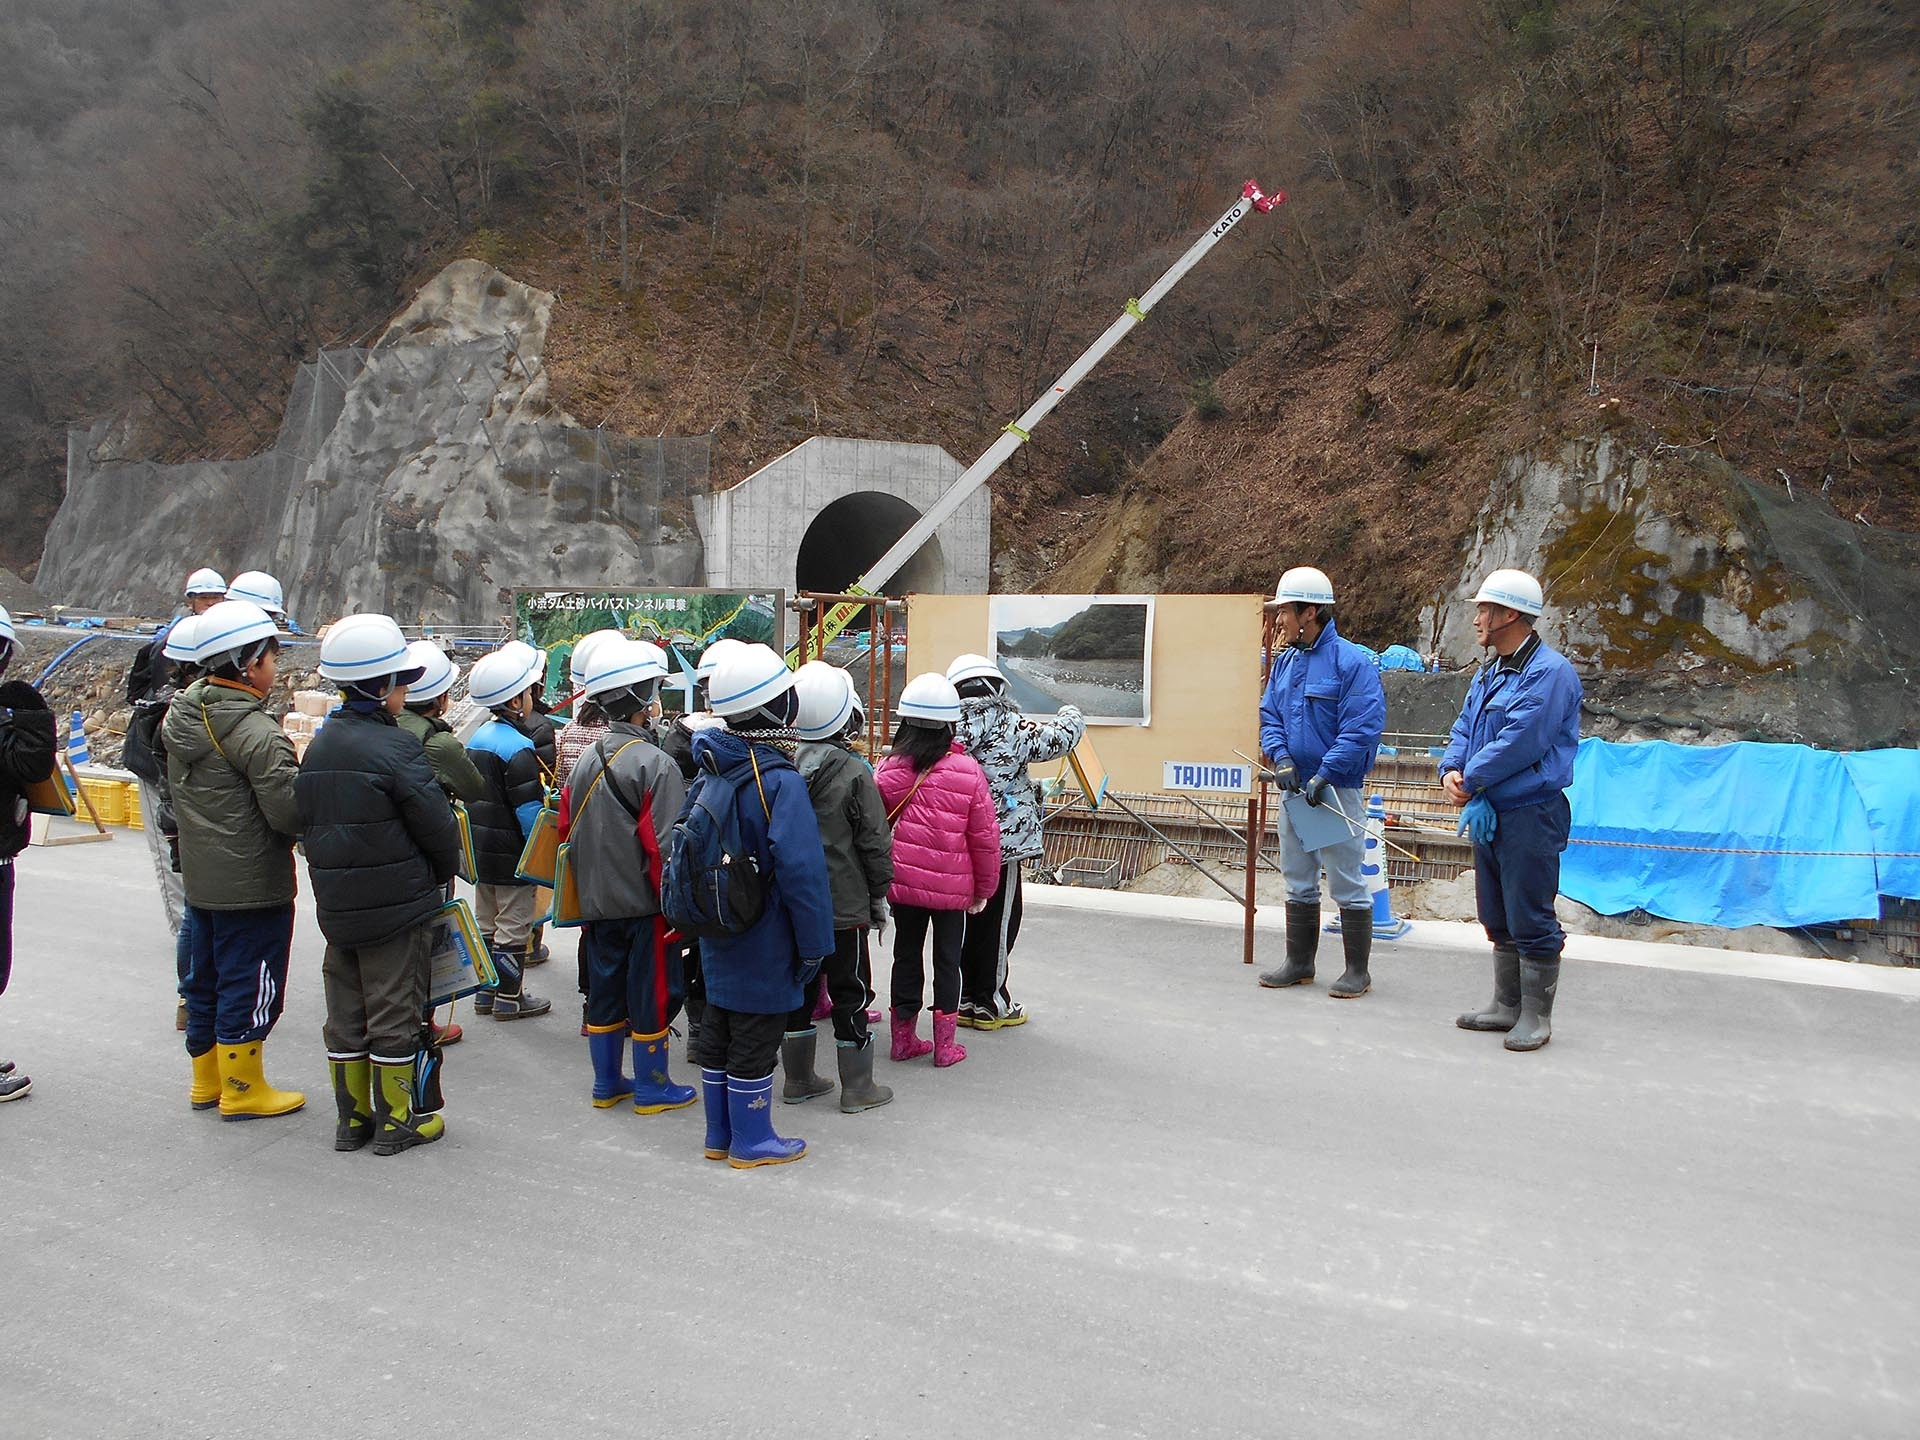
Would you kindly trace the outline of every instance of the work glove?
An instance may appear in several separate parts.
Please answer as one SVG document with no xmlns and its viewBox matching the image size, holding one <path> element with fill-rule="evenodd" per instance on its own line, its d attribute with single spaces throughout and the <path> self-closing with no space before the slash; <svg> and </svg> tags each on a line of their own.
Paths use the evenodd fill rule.
<svg viewBox="0 0 1920 1440">
<path fill-rule="evenodd" d="M 1283 758 L 1273 764 L 1266 778 L 1273 784 L 1285 791 L 1293 791 L 1299 788 L 1298 770 L 1294 762 L 1289 758 Z"/>
<path fill-rule="evenodd" d="M 1475 843 L 1485 845 L 1491 843 L 1497 828 L 1497 813 L 1484 793 L 1473 797 L 1464 808 L 1456 833 L 1462 835 L 1469 835 Z"/>
<path fill-rule="evenodd" d="M 1316 774 L 1303 786 L 1303 792 L 1308 804 L 1316 807 L 1322 804 L 1332 792 L 1332 784 L 1324 775 Z"/>
<path fill-rule="evenodd" d="M 793 972 L 793 979 L 804 989 L 810 987 L 818 976 L 823 962 L 823 958 L 802 959 L 796 962 Z"/>
<path fill-rule="evenodd" d="M 883 897 L 874 897 L 870 903 L 870 919 L 872 927 L 872 944 L 877 945 L 883 944 L 891 917 L 887 900 Z"/>
</svg>

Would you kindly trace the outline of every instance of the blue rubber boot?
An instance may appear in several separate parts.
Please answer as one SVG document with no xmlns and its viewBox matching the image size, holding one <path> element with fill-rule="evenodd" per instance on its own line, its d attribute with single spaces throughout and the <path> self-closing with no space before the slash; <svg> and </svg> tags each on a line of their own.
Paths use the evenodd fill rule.
<svg viewBox="0 0 1920 1440">
<path fill-rule="evenodd" d="M 622 1072 L 627 1026 L 622 1022 L 611 1026 L 588 1026 L 589 1049 L 594 1072 L 592 1103 L 595 1108 L 610 1108 L 633 1096 L 634 1082 Z"/>
<path fill-rule="evenodd" d="M 632 1034 L 634 1079 L 632 1093 L 635 1112 L 642 1114 L 660 1113 L 690 1106 L 700 1098 L 694 1087 L 673 1084 L 668 1071 L 668 1031 L 664 1030 L 652 1035 Z"/>
<path fill-rule="evenodd" d="M 733 1168 L 740 1169 L 791 1162 L 802 1157 L 806 1151 L 806 1141 L 776 1136 L 771 1123 L 773 1076 L 749 1080 L 729 1075 L 727 1079 L 731 1141 L 727 1160 Z"/>
<path fill-rule="evenodd" d="M 701 1075 L 706 1121 L 705 1158 L 718 1161 L 728 1159 L 732 1133 L 729 1113 L 728 1082 L 725 1070 L 703 1068 Z"/>
</svg>

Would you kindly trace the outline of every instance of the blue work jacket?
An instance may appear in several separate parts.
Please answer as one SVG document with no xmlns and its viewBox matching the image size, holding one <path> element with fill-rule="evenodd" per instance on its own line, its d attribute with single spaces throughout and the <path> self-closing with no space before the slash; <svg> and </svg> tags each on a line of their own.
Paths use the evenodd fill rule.
<svg viewBox="0 0 1920 1440">
<path fill-rule="evenodd" d="M 1517 671 L 1496 659 L 1482 666 L 1471 685 L 1439 766 L 1441 776 L 1458 769 L 1470 794 L 1485 792 L 1497 811 L 1516 809 L 1546 800 L 1570 785 L 1579 737 L 1580 680 L 1567 659 L 1540 640 Z"/>
<path fill-rule="evenodd" d="M 1341 789 L 1359 786 L 1375 761 L 1385 724 L 1385 698 L 1378 668 L 1365 651 L 1340 637 L 1330 620 L 1309 650 L 1288 646 L 1275 657 L 1260 708 L 1261 751 L 1276 763 L 1290 758 L 1303 781 L 1319 773 Z"/>
<path fill-rule="evenodd" d="M 739 935 L 704 936 L 700 941 L 702 975 L 708 999 L 727 1009 L 752 1014 L 788 1013 L 803 1002 L 802 961 L 818 962 L 835 951 L 834 910 L 826 857 L 810 795 L 803 778 L 785 754 L 773 746 L 749 741 L 724 729 L 705 729 L 695 733 L 691 748 L 700 767 L 724 776 L 735 785 L 742 848 L 755 856 L 762 876 L 768 880 L 764 913 L 750 929 Z"/>
</svg>

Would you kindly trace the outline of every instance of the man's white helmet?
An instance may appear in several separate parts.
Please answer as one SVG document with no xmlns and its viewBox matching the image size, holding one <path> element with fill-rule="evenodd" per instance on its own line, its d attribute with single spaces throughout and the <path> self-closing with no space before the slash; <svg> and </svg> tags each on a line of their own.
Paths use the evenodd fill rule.
<svg viewBox="0 0 1920 1440">
<path fill-rule="evenodd" d="M 407 648 L 408 666 L 419 669 L 420 675 L 409 687 L 408 704 L 423 704 L 437 699 L 448 692 L 457 680 L 459 671 L 449 655 L 435 641 L 424 639 L 412 642 Z"/>
<path fill-rule="evenodd" d="M 195 658 L 199 664 L 211 668 L 230 661 L 238 666 L 252 661 L 260 643 L 277 637 L 280 631 L 274 620 L 261 606 L 246 600 L 227 599 L 209 608 L 200 619 L 199 637 Z"/>
<path fill-rule="evenodd" d="M 590 656 L 582 682 L 586 695 L 593 698 L 663 679 L 668 672 L 664 653 L 655 645 L 622 637 L 617 643 L 604 642 L 595 646 Z"/>
<path fill-rule="evenodd" d="M 1498 569 L 1486 576 L 1473 598 L 1473 603 L 1490 602 L 1530 616 L 1538 617 L 1544 609 L 1544 598 L 1540 583 L 1531 575 L 1518 569 Z"/>
<path fill-rule="evenodd" d="M 484 708 L 493 709 L 503 705 L 531 688 L 545 672 L 546 655 L 523 642 L 513 641 L 491 652 L 474 663 L 469 675 L 469 694 L 473 701 Z"/>
<path fill-rule="evenodd" d="M 1328 576 L 1316 567 L 1292 567 L 1284 573 L 1277 586 L 1274 598 L 1276 603 L 1300 603 L 1316 605 L 1332 605 L 1336 603 L 1333 586 Z"/>
<path fill-rule="evenodd" d="M 411 660 L 406 639 L 391 616 L 376 613 L 350 614 L 331 625 L 321 642 L 318 670 L 322 676 L 342 685 L 394 677 L 394 684 L 410 684 L 420 670 Z"/>
<path fill-rule="evenodd" d="M 815 660 L 804 665 L 796 672 L 794 683 L 798 698 L 798 710 L 793 729 L 805 740 L 828 740 L 843 734 L 851 717 L 859 710 L 854 683 L 846 671 L 825 661 Z"/>
<path fill-rule="evenodd" d="M 177 620 L 169 627 L 162 645 L 162 653 L 164 657 L 177 663 L 191 663 L 196 660 L 204 615 L 187 615 Z"/>
<path fill-rule="evenodd" d="M 927 672 L 910 679 L 903 689 L 894 714 L 902 720 L 913 720 L 932 725 L 957 723 L 961 717 L 961 701 L 952 683 L 940 672 Z"/>
<path fill-rule="evenodd" d="M 623 631 L 610 628 L 589 633 L 575 642 L 569 660 L 569 677 L 576 691 L 585 685 L 590 657 L 597 648 L 612 639 L 627 639 Z"/>
<path fill-rule="evenodd" d="M 217 571 L 207 567 L 195 570 L 188 578 L 183 593 L 188 598 L 210 595 L 226 597 L 229 588 L 228 583 Z"/>
<path fill-rule="evenodd" d="M 14 623 L 10 614 L 4 607 L 0 605 L 0 642 L 10 647 L 15 643 L 17 638 Z"/>
<path fill-rule="evenodd" d="M 989 679 L 1005 685 L 1005 677 L 991 658 L 979 654 L 967 653 L 959 656 L 952 662 L 945 673 L 945 678 L 955 686 L 970 679 Z"/>
<path fill-rule="evenodd" d="M 734 642 L 738 647 L 724 652 L 716 664 L 708 680 L 709 705 L 713 713 L 729 719 L 749 714 L 772 703 L 793 689 L 794 677 L 781 656 L 765 645 Z"/>
<path fill-rule="evenodd" d="M 697 682 L 710 682 L 715 669 L 727 655 L 738 649 L 745 648 L 746 643 L 730 637 L 722 637 L 709 645 L 702 653 L 696 665 L 695 678 Z"/>
<path fill-rule="evenodd" d="M 274 576 L 262 571 L 247 571 L 235 577 L 226 589 L 226 599 L 250 602 L 273 615 L 285 615 L 284 597 L 281 584 Z"/>
</svg>

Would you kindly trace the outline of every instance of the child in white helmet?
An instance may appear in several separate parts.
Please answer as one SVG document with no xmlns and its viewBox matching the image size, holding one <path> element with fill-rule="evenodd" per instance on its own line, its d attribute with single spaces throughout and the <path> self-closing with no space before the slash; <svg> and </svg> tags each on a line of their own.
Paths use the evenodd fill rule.
<svg viewBox="0 0 1920 1440">
<path fill-rule="evenodd" d="M 963 1029 L 992 1030 L 1024 1024 L 1028 1014 L 1007 988 L 1010 953 L 1018 938 L 1022 914 L 1022 865 L 1042 854 L 1040 798 L 1028 766 L 1060 758 L 1072 751 L 1086 731 L 1086 721 L 1080 709 L 1068 704 L 1050 718 L 1026 716 L 1017 707 L 997 666 L 985 656 L 965 653 L 956 659 L 945 674 L 960 696 L 962 714 L 956 728 L 957 738 L 986 773 L 999 818 L 1002 858 L 998 884 L 985 907 L 967 919 L 963 944 L 963 996 L 958 1022 Z"/>
<path fill-rule="evenodd" d="M 0 996 L 6 991 L 12 965 L 12 928 L 15 881 L 14 859 L 28 844 L 31 824 L 25 787 L 47 780 L 54 772 L 56 742 L 53 715 L 38 691 L 25 681 L 15 680 L 0 684 Z M 31 1078 L 15 1069 L 13 1061 L 0 1061 L 0 1102 L 24 1098 L 32 1091 Z M 5 672 L 16 646 L 15 629 L 9 612 L 0 607 L 0 676 Z"/>
<path fill-rule="evenodd" d="M 422 676 L 395 621 L 383 614 L 347 615 L 330 627 L 321 647 L 320 673 L 340 687 L 341 701 L 309 746 L 301 766 L 297 794 L 317 918 L 327 942 L 322 969 L 327 1009 L 324 1033 L 338 1114 L 334 1149 L 352 1152 L 371 1142 L 375 1155 L 389 1155 L 442 1138 L 436 1051 L 423 1038 L 431 933 L 459 859 L 459 837 L 452 810 L 421 745 L 396 722 L 410 684 Z"/>
<path fill-rule="evenodd" d="M 895 934 L 892 982 L 892 1060 L 903 1061 L 933 1052 L 935 1066 L 948 1067 L 965 1059 L 968 1051 L 954 1040 L 961 989 L 961 954 L 966 916 L 979 913 L 995 892 L 1001 865 L 1000 831 L 985 774 L 954 737 L 962 706 L 953 685 L 937 672 L 917 676 L 903 688 L 895 713 L 900 719 L 890 754 L 875 776 L 893 831 L 893 881 L 889 891 Z M 933 956 L 933 1043 L 919 1040 L 916 1024 L 925 989 L 925 948 L 931 931 Z"/>
</svg>

